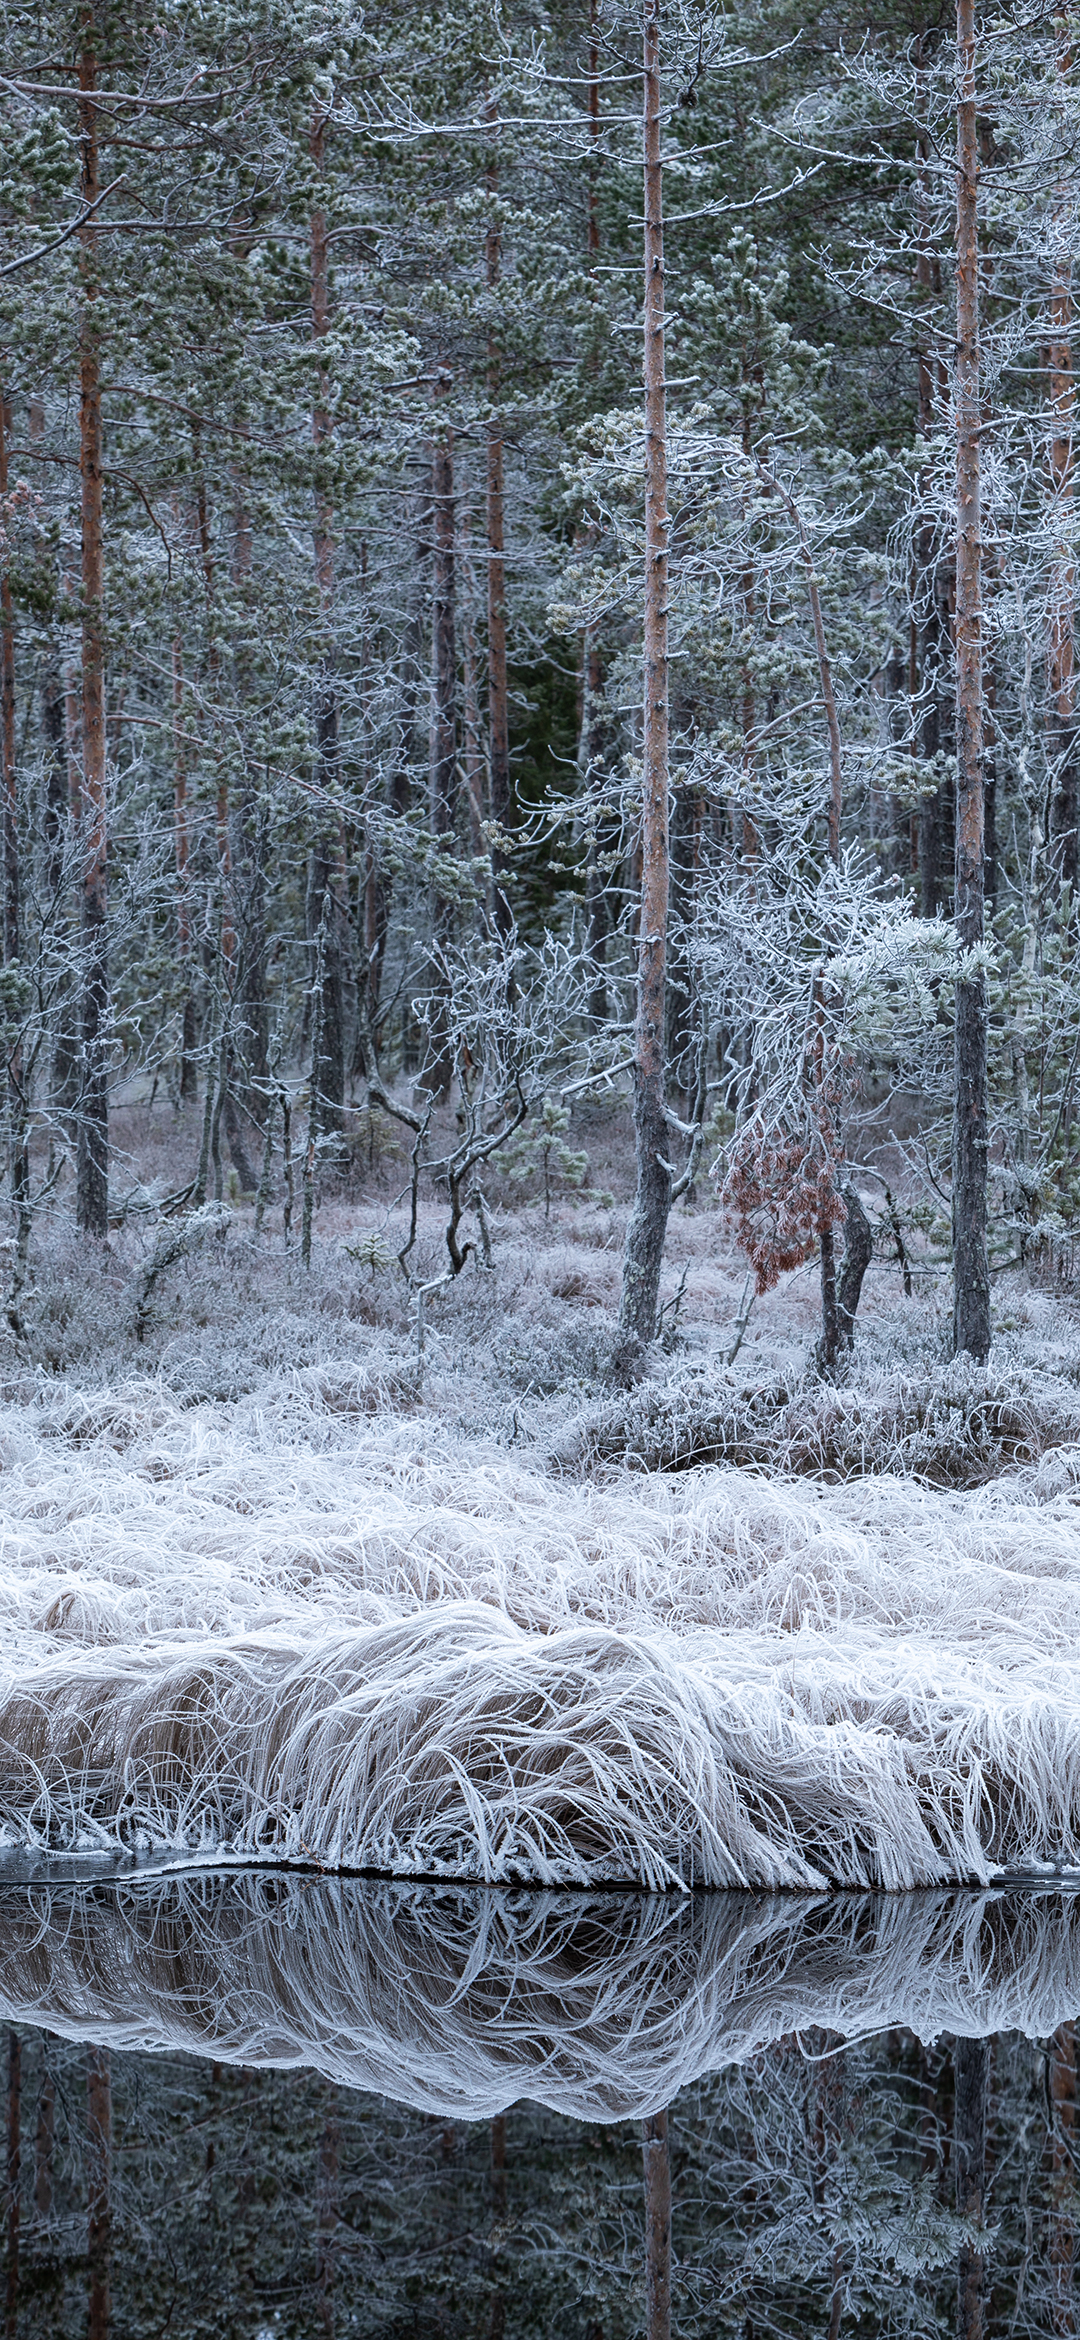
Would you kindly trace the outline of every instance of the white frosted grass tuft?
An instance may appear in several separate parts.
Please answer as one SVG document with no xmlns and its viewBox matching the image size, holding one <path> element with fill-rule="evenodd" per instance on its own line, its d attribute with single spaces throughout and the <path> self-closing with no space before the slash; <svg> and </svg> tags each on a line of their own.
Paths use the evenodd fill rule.
<svg viewBox="0 0 1080 2340">
<path fill-rule="evenodd" d="M 246 2066 L 312 2066 L 338 2085 L 372 2090 L 442 2117 L 488 2118 L 524 2097 L 590 2122 L 644 2116 L 717 2068 L 744 2062 L 793 2032 L 822 2030 L 848 2040 L 902 2024 L 924 2040 L 1016 2030 L 1045 2039 L 1080 2005 L 1080 1896 L 1064 1893 L 921 1893 L 903 1896 L 520 1894 L 256 1874 L 129 1880 L 96 1888 L 9 1887 L 0 1896 L 0 2022 L 34 2022 L 66 2038 L 127 2049 L 191 2052 Z"/>
<path fill-rule="evenodd" d="M 619 1472 L 592 1486 L 559 1481 L 416 1419 L 367 1417 L 364 1375 L 340 1367 L 279 1378 L 236 1406 L 182 1407 L 156 1384 L 81 1396 L 69 1390 L 0 1414 L 0 1824 L 5 1842 L 38 1849 L 123 1848 L 138 1856 L 250 1858 L 499 1883 L 902 1887 L 988 1879 L 1002 1870 L 1080 1863 L 1080 1456 L 1061 1453 L 1015 1478 L 953 1496 L 881 1476 L 828 1489 L 718 1467 L 665 1478 Z"/>
</svg>

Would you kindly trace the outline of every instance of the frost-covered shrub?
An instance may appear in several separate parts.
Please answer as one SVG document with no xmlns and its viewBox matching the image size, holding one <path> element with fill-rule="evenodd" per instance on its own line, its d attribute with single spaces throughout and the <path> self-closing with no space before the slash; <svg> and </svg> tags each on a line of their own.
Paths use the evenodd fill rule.
<svg viewBox="0 0 1080 2340">
<path fill-rule="evenodd" d="M 965 1360 L 845 1387 L 813 1380 L 799 1388 L 780 1375 L 737 1386 L 730 1375 L 709 1367 L 614 1395 L 584 1412 L 553 1446 L 553 1457 L 562 1467 L 582 1469 L 605 1461 L 647 1470 L 678 1470 L 702 1463 L 727 1463 L 838 1481 L 896 1471 L 934 1486 L 975 1486 L 1058 1447 L 1080 1441 L 1080 1393 L 1063 1381 L 1018 1372 L 995 1376 Z"/>
</svg>

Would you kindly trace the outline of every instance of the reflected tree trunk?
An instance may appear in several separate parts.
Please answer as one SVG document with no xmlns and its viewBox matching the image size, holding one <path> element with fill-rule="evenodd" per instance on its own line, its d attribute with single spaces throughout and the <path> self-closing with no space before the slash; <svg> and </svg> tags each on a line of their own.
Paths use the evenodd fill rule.
<svg viewBox="0 0 1080 2340">
<path fill-rule="evenodd" d="M 90 2049 L 87 2066 L 88 2116 L 87 2130 L 89 2307 L 88 2312 L 88 2340 L 107 2340 L 110 2322 L 111 2236 L 111 2057 L 107 2049 Z"/>
<path fill-rule="evenodd" d="M 51 2220 L 53 2212 L 53 2160 L 55 2136 L 56 2078 L 51 2052 L 52 2034 L 45 2032 L 42 2039 L 42 2065 L 38 2096 L 35 2139 L 34 2200 L 35 2215 L 43 2225 Z"/>
<path fill-rule="evenodd" d="M 668 2115 L 665 2109 L 648 2118 L 643 2125 L 645 2219 L 646 2326 L 647 2340 L 671 2340 L 671 2189 Z"/>
<path fill-rule="evenodd" d="M 5 2340 L 15 2340 L 18 2314 L 21 2193 L 21 2042 L 19 2033 L 13 2028 L 8 2035 L 7 2143 L 6 2189 L 7 2197 L 7 2254 L 5 2300 Z"/>
<path fill-rule="evenodd" d="M 957 2305 L 957 2340 L 983 2340 L 986 2252 L 977 2234 L 984 2226 L 984 2201 L 988 2099 L 991 2051 L 989 2041 L 956 2039 L 953 2054 L 955 2099 L 954 2132 L 955 2205 L 958 2212 L 976 2232 L 961 2245 L 958 2266 Z"/>
<path fill-rule="evenodd" d="M 335 2240 L 339 2211 L 340 2131 L 336 2098 L 333 2089 L 327 2089 L 325 2120 L 320 2137 L 318 2171 L 318 2221 L 316 2278 L 317 2282 L 319 2330 L 329 2340 L 333 2340 L 335 2325 L 334 2285 L 335 2281 Z"/>
<path fill-rule="evenodd" d="M 1074 2295 L 1076 2225 L 1074 2208 L 1077 2090 L 1076 2034 L 1073 2022 L 1061 2026 L 1050 2042 L 1049 2077 L 1052 2120 L 1051 2139 L 1051 2202 L 1050 2247 L 1054 2333 L 1065 2336 L 1075 2334 L 1077 2328 Z"/>
</svg>

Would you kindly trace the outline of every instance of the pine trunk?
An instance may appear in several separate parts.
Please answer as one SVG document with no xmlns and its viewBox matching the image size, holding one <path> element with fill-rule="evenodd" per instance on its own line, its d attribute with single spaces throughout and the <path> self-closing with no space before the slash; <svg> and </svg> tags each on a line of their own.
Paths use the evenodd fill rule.
<svg viewBox="0 0 1080 2340">
<path fill-rule="evenodd" d="M 181 1103 L 192 1102 L 197 1097 L 197 1077 L 194 1056 L 196 1029 L 195 1001 L 192 986 L 188 815 L 187 808 L 187 762 L 184 732 L 182 645 L 178 633 L 173 639 L 172 664 L 174 739 L 174 848 L 177 882 L 177 944 L 181 997 L 181 1017 L 178 1092 Z"/>
<path fill-rule="evenodd" d="M 646 2119 L 643 2125 L 645 2216 L 646 2340 L 671 2340 L 671 2186 L 668 2117 L 665 2109 Z"/>
<path fill-rule="evenodd" d="M 974 0 L 958 0 L 957 294 L 956 477 L 957 509 L 956 619 L 956 738 L 957 760 L 955 922 L 960 953 L 974 953 L 983 942 L 985 881 L 980 486 L 980 382 L 978 320 L 978 153 L 976 120 Z M 987 1250 L 988 1132 L 987 1001 L 985 974 L 962 963 L 956 986 L 953 1190 L 954 1349 L 985 1362 L 990 1346 L 989 1276 Z"/>
<path fill-rule="evenodd" d="M 984 2224 L 984 2199 L 990 2047 L 986 2039 L 956 2039 L 953 2054 L 955 2089 L 954 2151 L 957 2212 L 979 2233 Z M 957 2303 L 957 2340 L 982 2340 L 983 2328 L 986 2255 L 982 2241 L 974 2238 L 964 2240 L 959 2253 Z"/>
<path fill-rule="evenodd" d="M 109 2050 L 90 2049 L 87 2067 L 88 2109 L 88 2239 L 89 2287 L 88 2340 L 108 2340 L 110 2313 L 111 2236 L 111 2069 Z"/>
<path fill-rule="evenodd" d="M 56 2074 L 51 2053 L 52 2033 L 43 2034 L 43 2058 L 38 2096 L 35 2141 L 34 2186 L 34 2208 L 37 2219 L 42 2223 L 49 2223 L 53 2212 L 53 2161 L 55 2140 Z"/>
<path fill-rule="evenodd" d="M 318 2170 L 316 2281 L 319 2328 L 325 2340 L 334 2340 L 336 2318 L 335 2311 L 336 2236 L 340 2210 L 340 2124 L 335 2093 L 328 2088 L 325 2116 L 319 2143 Z"/>
<path fill-rule="evenodd" d="M 1075 2159 L 1077 2140 L 1077 2076 L 1075 2024 L 1066 2021 L 1053 2036 L 1050 2044 L 1049 2075 L 1052 2118 L 1050 2256 L 1053 2297 L 1053 2328 L 1056 2335 L 1067 2336 L 1077 2332 L 1074 2289 L 1076 2249 L 1075 2190 Z"/>
<path fill-rule="evenodd" d="M 345 1014 L 345 949 L 346 887 L 339 882 L 339 866 L 344 860 L 343 832 L 325 803 L 319 813 L 326 826 L 313 855 L 312 908 L 315 929 L 324 921 L 323 980 L 317 1005 L 319 1027 L 314 1036 L 313 1055 L 318 1074 L 320 1128 L 324 1134 L 340 1135 L 343 1127 L 346 1051 Z M 323 639 L 317 690 L 316 725 L 318 783 L 325 798 L 334 799 L 338 783 L 339 713 L 332 628 L 335 590 L 332 501 L 326 484 L 317 471 L 315 496 L 314 563 Z M 311 311 L 313 340 L 320 342 L 329 331 L 329 245 L 326 212 L 317 204 L 311 214 Z M 320 367 L 312 416 L 312 440 L 317 463 L 331 436 L 328 376 Z M 323 172 L 326 117 L 316 117 L 311 130 L 310 152 L 317 173 Z"/>
<path fill-rule="evenodd" d="M 488 709 L 491 813 L 495 822 L 505 831 L 510 809 L 509 708 L 506 623 L 504 434 L 501 419 L 494 413 L 488 423 L 487 441 L 488 637 Z M 492 849 L 493 896 L 496 925 L 505 934 L 514 922 L 506 888 L 507 855 L 498 842 Z M 490 224 L 486 239 L 486 285 L 493 297 L 500 279 L 501 240 L 497 224 Z M 488 340 L 488 395 L 493 404 L 498 396 L 501 370 L 497 340 L 492 333 Z M 488 172 L 489 193 L 494 189 L 494 172 Z"/>
<path fill-rule="evenodd" d="M 82 549 L 82 871 L 81 1074 L 77 1137 L 77 1216 L 80 1230 L 104 1238 L 108 1227 L 108 1114 L 107 1059 L 109 1009 L 106 874 L 107 850 L 106 755 L 104 668 L 103 443 L 100 374 L 96 231 L 91 222 L 80 229 L 82 300 L 80 331 L 80 461 Z M 80 104 L 81 196 L 85 207 L 96 202 L 99 191 L 97 109 L 92 99 L 97 77 L 93 11 L 89 6 L 82 12 L 79 69 Z"/>
<path fill-rule="evenodd" d="M 19 859 L 17 809 L 15 665 L 14 615 L 8 563 L 6 557 L 0 567 L 0 766 L 2 773 L 3 844 L 3 955 L 6 962 L 19 957 Z M 9 417 L 5 393 L 0 385 L 0 499 L 6 498 L 9 490 L 7 440 Z"/>
<path fill-rule="evenodd" d="M 643 789 L 641 845 L 642 862 L 633 1079 L 636 1152 L 636 1193 L 626 1241 L 621 1298 L 619 1361 L 624 1369 L 654 1334 L 662 1259 L 671 1199 L 664 1061 L 665 991 L 669 882 L 668 671 L 668 541 L 663 232 L 659 42 L 659 0 L 646 0 L 643 83 L 645 234 L 644 361 L 645 402 L 645 525 Z"/>
<path fill-rule="evenodd" d="M 1076 708 L 1075 699 L 1075 574 L 1071 551 L 1075 493 L 1073 432 L 1075 412 L 1075 388 L 1072 364 L 1072 253 L 1068 234 L 1069 190 L 1062 187 L 1050 289 L 1050 334 L 1045 360 L 1052 422 L 1049 468 L 1055 550 L 1050 582 L 1048 759 L 1053 777 L 1050 810 L 1050 837 L 1054 866 L 1060 882 L 1075 888 L 1080 875 Z M 1071 49 L 1067 37 L 1059 37 L 1057 64 L 1060 85 L 1064 85 L 1072 67 Z"/>
<path fill-rule="evenodd" d="M 442 852 L 452 853 L 455 827 L 457 752 L 455 573 L 455 519 L 453 433 L 447 424 L 434 442 L 432 477 L 433 586 L 432 625 L 432 687 L 429 770 L 431 828 Z M 443 1098 L 449 1093 L 453 1068 L 447 1017 L 441 1010 L 431 1023 L 428 1059 L 424 1077 L 426 1089 Z M 453 903 L 436 883 L 432 908 L 436 941 L 449 942 L 453 925 Z M 440 383 L 444 391 L 449 388 L 449 376 Z"/>
<path fill-rule="evenodd" d="M 19 2033 L 11 2028 L 8 2043 L 7 2160 L 7 2254 L 5 2300 L 5 2340 L 15 2340 L 18 2318 L 21 2199 L 21 2042 Z"/>
</svg>

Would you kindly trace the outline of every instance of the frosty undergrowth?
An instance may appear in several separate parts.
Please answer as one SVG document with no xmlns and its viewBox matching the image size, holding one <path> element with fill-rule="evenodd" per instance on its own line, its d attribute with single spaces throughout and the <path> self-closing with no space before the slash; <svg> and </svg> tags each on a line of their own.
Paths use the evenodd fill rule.
<svg viewBox="0 0 1080 2340">
<path fill-rule="evenodd" d="M 720 1468 L 663 1476 L 612 1470 L 601 1484 L 564 1481 L 421 1417 L 369 1419 L 350 1406 L 347 1367 L 278 1376 L 234 1407 L 182 1406 L 161 1386 L 137 1383 L 87 1398 L 63 1389 L 7 1405 L 2 1428 L 0 1815 L 8 1841 L 55 1848 L 100 1845 L 185 1858 L 207 1852 L 417 1875 L 556 1883 L 897 1887 L 990 1877 L 998 1868 L 1080 1860 L 1080 1447 L 960 1495 L 880 1476 L 829 1488 Z"/>
</svg>

